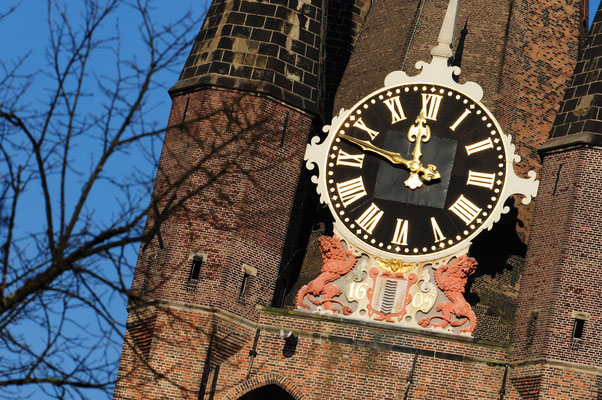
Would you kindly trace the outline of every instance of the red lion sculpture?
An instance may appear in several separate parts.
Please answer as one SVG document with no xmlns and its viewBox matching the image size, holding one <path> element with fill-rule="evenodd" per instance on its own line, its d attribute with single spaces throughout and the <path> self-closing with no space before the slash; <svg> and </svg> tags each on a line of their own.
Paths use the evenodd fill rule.
<svg viewBox="0 0 602 400">
<path fill-rule="evenodd" d="M 356 262 L 356 258 L 351 251 L 346 251 L 343 246 L 340 240 L 337 236 L 330 237 L 322 235 L 319 239 L 324 264 L 320 275 L 299 290 L 296 300 L 297 307 L 310 308 L 303 303 L 305 296 L 314 304 L 318 306 L 323 305 L 325 309 L 335 312 L 341 312 L 337 309 L 333 308 L 331 303 L 336 303 L 341 306 L 344 315 L 350 315 L 352 312 L 351 308 L 345 305 L 340 301 L 333 298 L 340 296 L 343 292 L 335 285 L 330 283 L 351 271 Z M 324 294 L 323 300 L 314 300 L 310 295 L 316 297 Z"/>
<path fill-rule="evenodd" d="M 468 320 L 470 325 L 461 331 L 463 333 L 467 332 L 472 333 L 476 327 L 476 317 L 472 309 L 463 296 L 468 277 L 476 271 L 477 261 L 473 258 L 463 255 L 456 259 L 450 264 L 443 265 L 435 270 L 435 279 L 439 288 L 443 291 L 445 295 L 450 301 L 439 303 L 435 308 L 443 314 L 424 318 L 419 321 L 419 325 L 425 328 L 430 325 L 436 327 L 445 327 L 449 324 L 452 326 L 461 326 Z M 431 324 L 431 320 L 435 318 L 442 318 L 441 322 Z M 463 319 L 459 321 L 452 320 L 451 314 Z"/>
</svg>

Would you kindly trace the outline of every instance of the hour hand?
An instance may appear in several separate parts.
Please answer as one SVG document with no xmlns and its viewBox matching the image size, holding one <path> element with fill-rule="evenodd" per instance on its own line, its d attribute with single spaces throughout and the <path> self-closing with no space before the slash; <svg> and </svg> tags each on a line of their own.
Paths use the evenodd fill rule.
<svg viewBox="0 0 602 400">
<path fill-rule="evenodd" d="M 422 166 L 421 165 L 420 172 L 421 174 L 422 172 L 422 179 L 429 181 L 439 179 L 441 178 L 441 176 L 436 166 L 432 164 L 428 164 L 426 167 Z"/>
<path fill-rule="evenodd" d="M 338 136 L 362 148 L 363 150 L 372 152 L 381 156 L 385 158 L 394 164 L 398 164 L 406 166 L 408 168 L 410 168 L 411 161 L 404 158 L 398 153 L 382 149 L 374 145 L 368 141 L 361 140 L 351 136 L 344 134 L 339 134 Z"/>
</svg>

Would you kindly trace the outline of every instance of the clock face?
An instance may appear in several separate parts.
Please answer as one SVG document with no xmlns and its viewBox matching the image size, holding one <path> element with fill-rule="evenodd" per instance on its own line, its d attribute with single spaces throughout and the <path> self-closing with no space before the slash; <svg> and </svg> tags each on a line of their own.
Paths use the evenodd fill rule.
<svg viewBox="0 0 602 400">
<path fill-rule="evenodd" d="M 506 178 L 507 159 L 501 130 L 495 119 L 482 104 L 453 89 L 438 85 L 425 83 L 413 83 L 382 89 L 369 95 L 354 107 L 336 129 L 325 162 L 325 176 L 330 208 L 336 220 L 343 236 L 368 253 L 384 257 L 413 260 L 431 258 L 462 248 L 487 224 L 492 212 L 498 205 Z"/>
</svg>

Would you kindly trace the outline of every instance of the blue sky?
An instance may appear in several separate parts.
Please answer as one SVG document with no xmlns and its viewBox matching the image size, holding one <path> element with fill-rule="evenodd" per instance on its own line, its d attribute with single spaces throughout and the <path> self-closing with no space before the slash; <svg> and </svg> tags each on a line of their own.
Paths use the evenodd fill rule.
<svg viewBox="0 0 602 400">
<path fill-rule="evenodd" d="M 22 0 L 21 5 L 13 15 L 0 23 L 0 49 L 3 61 L 7 62 L 29 53 L 25 64 L 26 68 L 34 69 L 38 66 L 44 64 L 46 47 L 48 43 L 48 28 L 46 22 L 46 0 Z M 168 23 L 179 18 L 191 8 L 204 4 L 204 0 L 158 0 L 153 14 L 160 20 Z M 175 65 L 173 71 L 162 76 L 165 90 L 155 92 L 152 102 L 157 106 L 152 110 L 156 119 L 161 123 L 166 124 L 171 102 L 166 90 L 175 82 L 181 65 Z M 120 28 L 123 41 L 123 49 L 135 54 L 138 35 L 137 24 L 128 24 L 129 16 L 125 7 L 117 23 Z M 33 226 L 39 223 L 41 215 L 35 201 L 32 196 L 31 204 L 19 214 L 21 227 L 26 230 L 29 225 Z M 138 163 L 137 159 L 121 159 L 117 169 L 123 171 L 131 171 Z M 125 305 L 117 302 L 113 308 L 116 320 L 125 321 L 126 315 Z M 590 23 L 594 16 L 599 2 L 591 0 L 590 7 Z M 4 10 L 7 4 L 15 4 L 18 0 L 2 0 L 3 5 L 0 5 L 0 13 Z M 110 196 L 105 196 L 102 201 L 95 204 L 106 212 L 107 207 L 104 199 Z M 45 93 L 28 93 L 33 97 L 42 97 Z M 91 394 L 89 398 L 104 398 L 104 396 L 96 397 Z M 106 28 L 109 35 L 113 26 Z M 35 398 L 44 398 L 43 395 L 36 395 Z M 182 54 L 182 65 L 186 54 Z M 77 0 L 72 3 L 68 3 L 77 5 Z"/>
</svg>

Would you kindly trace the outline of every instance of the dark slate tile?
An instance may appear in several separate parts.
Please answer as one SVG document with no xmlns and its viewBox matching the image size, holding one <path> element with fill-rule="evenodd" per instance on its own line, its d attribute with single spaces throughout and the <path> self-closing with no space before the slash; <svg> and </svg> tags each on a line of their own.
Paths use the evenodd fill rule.
<svg viewBox="0 0 602 400">
<path fill-rule="evenodd" d="M 267 29 L 278 31 L 282 30 L 283 25 L 283 21 L 279 19 L 275 18 L 271 18 L 269 16 L 266 20 L 264 27 Z"/>
<path fill-rule="evenodd" d="M 573 135 L 571 134 L 579 133 L 583 132 L 584 122 L 585 121 L 579 121 L 577 122 L 571 123 L 568 131 L 568 135 Z"/>
<path fill-rule="evenodd" d="M 284 74 L 285 64 L 284 62 L 275 58 L 269 58 L 267 64 L 267 68 L 273 70 L 282 74 Z"/>
<path fill-rule="evenodd" d="M 227 75 L 229 71 L 230 65 L 230 64 L 214 61 L 213 63 L 212 61 L 210 68 L 209 67 L 209 72 L 214 73 Z"/>
<path fill-rule="evenodd" d="M 263 42 L 269 42 L 272 35 L 271 31 L 259 28 L 254 28 L 252 32 L 251 39 Z"/>
<path fill-rule="evenodd" d="M 232 36 L 236 37 L 245 38 L 249 38 L 251 34 L 251 28 L 246 27 L 242 26 L 234 26 L 232 30 Z"/>
<path fill-rule="evenodd" d="M 230 12 L 226 20 L 227 23 L 238 25 L 243 25 L 245 21 L 245 19 L 247 15 L 243 13 L 235 12 Z"/>
<path fill-rule="evenodd" d="M 276 73 L 274 77 L 274 83 L 279 86 L 289 91 L 291 91 L 293 86 L 291 80 L 287 78 L 283 75 L 278 73 Z"/>
<path fill-rule="evenodd" d="M 247 15 L 245 26 L 255 27 L 263 27 L 265 23 L 265 17 L 263 16 L 248 14 L 250 15 Z"/>
<path fill-rule="evenodd" d="M 278 53 L 278 46 L 274 44 L 268 43 L 261 43 L 258 50 L 258 54 L 276 57 Z"/>
<path fill-rule="evenodd" d="M 287 36 L 279 32 L 273 32 L 272 35 L 271 42 L 279 45 L 283 47 L 285 47 L 287 43 Z"/>
</svg>

